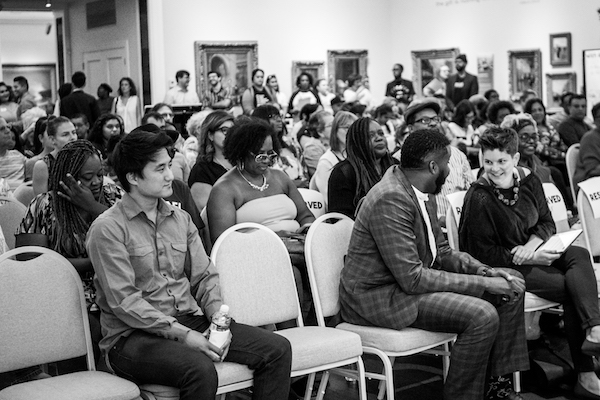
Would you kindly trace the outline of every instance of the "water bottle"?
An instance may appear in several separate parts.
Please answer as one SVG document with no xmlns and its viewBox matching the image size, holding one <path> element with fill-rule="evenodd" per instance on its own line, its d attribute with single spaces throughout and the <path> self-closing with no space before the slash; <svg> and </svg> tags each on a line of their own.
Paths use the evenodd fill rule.
<svg viewBox="0 0 600 400">
<path fill-rule="evenodd" d="M 222 304 L 218 312 L 213 315 L 211 324 L 209 330 L 209 342 L 220 348 L 222 347 L 229 337 L 230 331 L 229 327 L 230 327 L 231 318 L 229 315 L 229 306 Z"/>
</svg>

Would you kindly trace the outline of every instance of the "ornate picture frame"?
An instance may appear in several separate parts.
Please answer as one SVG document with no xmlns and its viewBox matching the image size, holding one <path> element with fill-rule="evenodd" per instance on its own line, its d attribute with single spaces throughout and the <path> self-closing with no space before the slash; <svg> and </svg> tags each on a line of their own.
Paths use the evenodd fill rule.
<svg viewBox="0 0 600 400">
<path fill-rule="evenodd" d="M 325 61 L 292 61 L 291 78 L 291 88 L 293 93 L 296 89 L 296 80 L 299 75 L 304 72 L 309 73 L 313 78 L 315 84 L 318 79 L 325 78 Z"/>
<path fill-rule="evenodd" d="M 345 82 L 350 74 L 356 73 L 360 74 L 364 79 L 367 75 L 368 60 L 368 50 L 364 50 L 327 50 L 327 64 L 329 85 L 332 91 L 336 94 L 341 95 L 340 89 L 343 91 L 344 86 L 338 85 L 338 81 Z"/>
<path fill-rule="evenodd" d="M 546 103 L 547 109 L 551 111 L 560 109 L 560 96 L 566 92 L 577 92 L 577 87 L 576 72 L 565 72 L 567 73 L 553 74 L 546 74 Z"/>
<path fill-rule="evenodd" d="M 511 99 L 518 99 L 525 90 L 531 90 L 535 91 L 539 98 L 542 94 L 542 80 L 541 51 L 538 49 L 532 49 L 530 50 L 524 50 L 508 51 L 509 63 L 509 91 Z"/>
<path fill-rule="evenodd" d="M 572 56 L 571 37 L 571 33 L 560 33 L 556 34 L 550 34 L 550 64 L 555 67 L 570 67 L 572 64 Z"/>
<path fill-rule="evenodd" d="M 449 48 L 447 49 L 440 49 L 421 51 L 412 51 L 411 53 L 413 69 L 413 84 L 416 96 L 422 97 L 423 93 L 422 89 L 435 77 L 437 72 L 442 65 L 447 65 L 450 69 L 451 74 L 455 72 L 455 59 L 460 53 L 459 48 Z"/>
<path fill-rule="evenodd" d="M 196 41 L 194 44 L 195 54 L 196 84 L 197 93 L 201 99 L 208 88 L 207 75 L 209 71 L 215 70 L 221 73 L 223 86 L 232 88 L 233 95 L 241 96 L 245 89 L 251 85 L 251 74 L 253 69 L 258 68 L 258 43 L 254 41 L 224 42 L 219 41 L 209 42 Z"/>
</svg>

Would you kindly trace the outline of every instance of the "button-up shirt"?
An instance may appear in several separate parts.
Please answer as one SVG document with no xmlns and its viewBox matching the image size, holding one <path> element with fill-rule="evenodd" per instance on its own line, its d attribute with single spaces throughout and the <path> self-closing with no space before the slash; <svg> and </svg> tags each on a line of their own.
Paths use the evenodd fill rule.
<svg viewBox="0 0 600 400">
<path fill-rule="evenodd" d="M 205 251 L 196 228 L 188 214 L 159 199 L 156 223 L 147 218 L 146 214 L 129 194 L 125 194 L 121 202 L 116 204 L 96 219 L 89 230 L 86 245 L 96 273 L 97 303 L 102 312 L 101 321 L 103 332 L 100 348 L 106 353 L 121 337 L 130 335 L 136 328 L 174 340 L 184 340 L 189 328 L 177 322 L 176 316 L 192 314 L 211 316 L 222 305 L 218 276 Z"/>
<path fill-rule="evenodd" d="M 429 247 L 432 254 L 432 266 L 435 261 L 437 254 L 437 247 L 431 224 L 430 218 L 425 202 L 429 201 L 429 195 L 418 190 L 416 187 L 412 186 L 418 201 L 427 230 Z"/>
<path fill-rule="evenodd" d="M 199 97 L 195 91 L 181 88 L 178 84 L 172 88 L 168 90 L 166 94 L 164 99 L 164 103 L 171 105 L 184 104 L 196 104 L 200 103 Z"/>
</svg>

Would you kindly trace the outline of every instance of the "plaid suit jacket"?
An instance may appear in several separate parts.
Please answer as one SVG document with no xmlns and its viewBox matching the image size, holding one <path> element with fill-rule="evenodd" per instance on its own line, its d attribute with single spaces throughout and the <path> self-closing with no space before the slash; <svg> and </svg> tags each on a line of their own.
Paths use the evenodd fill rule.
<svg viewBox="0 0 600 400">
<path fill-rule="evenodd" d="M 438 253 L 433 266 L 425 222 L 415 194 L 410 183 L 399 166 L 391 166 L 380 182 L 369 191 L 356 219 L 344 268 L 341 273 L 340 296 L 342 320 L 352 323 L 399 329 L 412 325 L 418 315 L 418 297 L 433 292 L 452 292 L 481 297 L 485 289 L 484 278 L 475 274 L 481 264 L 467 254 L 450 249 L 437 222 L 435 200 L 432 195 L 426 205 L 435 237 Z"/>
</svg>

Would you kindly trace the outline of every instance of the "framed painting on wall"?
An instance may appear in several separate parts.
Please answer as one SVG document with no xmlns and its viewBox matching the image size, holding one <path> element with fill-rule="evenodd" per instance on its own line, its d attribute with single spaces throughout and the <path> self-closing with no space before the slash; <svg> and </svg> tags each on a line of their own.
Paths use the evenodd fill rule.
<svg viewBox="0 0 600 400">
<path fill-rule="evenodd" d="M 254 69 L 258 67 L 258 59 L 257 42 L 198 42 L 194 42 L 195 52 L 196 84 L 199 97 L 202 99 L 205 91 L 209 88 L 207 77 L 209 71 L 216 71 L 220 73 L 222 78 L 221 84 L 225 87 L 231 87 L 234 98 L 234 103 L 239 103 L 239 97 L 251 84 L 251 74 Z"/>
<path fill-rule="evenodd" d="M 525 90 L 532 90 L 536 93 L 538 97 L 542 94 L 542 82 L 541 51 L 538 49 L 530 50 L 508 51 L 509 61 L 509 91 L 511 100 L 517 100 Z"/>
<path fill-rule="evenodd" d="M 423 88 L 438 75 L 440 68 L 445 65 L 450 69 L 450 73 L 454 73 L 455 69 L 454 70 L 455 59 L 460 53 L 458 48 L 449 48 L 449 49 L 418 51 L 411 51 L 413 70 L 413 84 L 416 95 L 420 97 L 423 96 Z"/>
<path fill-rule="evenodd" d="M 547 95 L 546 106 L 551 111 L 560 109 L 560 96 L 566 92 L 577 92 L 576 76 L 576 72 L 567 72 L 569 73 L 553 74 L 546 74 L 546 87 Z"/>
<path fill-rule="evenodd" d="M 572 66 L 571 34 L 572 33 L 560 33 L 558 34 L 550 34 L 550 62 L 552 66 Z"/>
<path fill-rule="evenodd" d="M 292 72 L 291 76 L 292 82 L 292 93 L 297 89 L 296 80 L 298 76 L 302 73 L 306 73 L 310 74 L 313 78 L 313 84 L 316 84 L 317 79 L 325 78 L 324 65 L 324 61 L 292 61 Z"/>
<path fill-rule="evenodd" d="M 4 64 L 2 67 L 2 79 L 8 84 L 12 84 L 14 78 L 18 76 L 23 76 L 28 80 L 29 90 L 38 100 L 50 100 L 54 98 L 57 91 L 57 87 L 56 64 L 42 64 L 30 65 Z"/>
<path fill-rule="evenodd" d="M 367 75 L 368 57 L 368 50 L 327 50 L 327 63 L 329 84 L 336 95 L 342 96 L 346 85 L 346 81 L 349 76 L 353 74 L 360 74 L 364 79 Z"/>
</svg>

